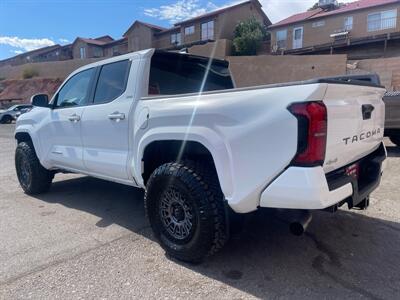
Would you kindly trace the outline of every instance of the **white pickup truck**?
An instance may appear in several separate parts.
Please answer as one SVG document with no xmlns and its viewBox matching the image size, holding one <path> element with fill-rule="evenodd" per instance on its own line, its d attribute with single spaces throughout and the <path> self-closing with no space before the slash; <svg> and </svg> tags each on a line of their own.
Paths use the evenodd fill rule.
<svg viewBox="0 0 400 300">
<path fill-rule="evenodd" d="M 172 256 L 185 261 L 198 262 L 220 249 L 229 237 L 229 216 L 231 212 L 244 214 L 263 208 L 276 208 L 306 210 L 334 209 L 344 204 L 351 208 L 365 208 L 368 204 L 369 194 L 379 185 L 386 152 L 383 142 L 385 106 L 382 100 L 385 90 L 371 79 L 366 81 L 353 77 L 329 78 L 292 83 L 244 88 L 234 88 L 234 79 L 230 75 L 228 62 L 184 54 L 156 51 L 151 49 L 112 58 L 82 67 L 71 74 L 61 86 L 50 102 L 44 94 L 32 96 L 33 110 L 17 119 L 15 137 L 18 144 L 15 157 L 16 170 L 20 184 L 27 195 L 47 192 L 57 171 L 79 173 L 145 189 L 145 209 L 155 235 L 164 249 Z"/>
</svg>

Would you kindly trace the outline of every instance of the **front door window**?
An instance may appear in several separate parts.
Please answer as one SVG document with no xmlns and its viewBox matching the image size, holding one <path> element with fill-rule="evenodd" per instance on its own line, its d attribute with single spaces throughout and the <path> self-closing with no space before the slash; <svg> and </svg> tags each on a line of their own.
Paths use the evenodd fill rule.
<svg viewBox="0 0 400 300">
<path fill-rule="evenodd" d="M 91 80 L 94 73 L 94 69 L 93 68 L 81 72 L 75 75 L 68 80 L 64 85 L 56 96 L 56 100 L 55 107 L 59 108 L 63 107 L 67 107 L 80 106 L 85 105 L 88 99 L 89 93 L 89 89 Z"/>
</svg>

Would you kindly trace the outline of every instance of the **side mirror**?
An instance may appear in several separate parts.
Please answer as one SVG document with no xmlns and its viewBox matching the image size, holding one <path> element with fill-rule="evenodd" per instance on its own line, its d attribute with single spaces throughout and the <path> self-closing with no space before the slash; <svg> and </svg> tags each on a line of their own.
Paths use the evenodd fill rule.
<svg viewBox="0 0 400 300">
<path fill-rule="evenodd" d="M 31 100 L 31 104 L 34 106 L 39 107 L 49 107 L 49 99 L 47 94 L 37 94 L 33 96 L 32 96 Z"/>
</svg>

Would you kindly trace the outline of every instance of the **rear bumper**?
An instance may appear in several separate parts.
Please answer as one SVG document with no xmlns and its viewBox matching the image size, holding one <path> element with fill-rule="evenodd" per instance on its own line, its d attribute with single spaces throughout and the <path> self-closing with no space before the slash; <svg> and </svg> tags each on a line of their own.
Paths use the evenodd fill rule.
<svg viewBox="0 0 400 300">
<path fill-rule="evenodd" d="M 382 143 L 379 148 L 369 155 L 358 161 L 360 165 L 360 175 L 358 180 L 345 174 L 346 166 L 325 175 L 322 167 L 307 168 L 297 167 L 290 167 L 275 180 L 272 184 L 267 187 L 261 195 L 260 203 L 260 207 L 280 208 L 291 209 L 323 209 L 334 205 L 348 203 L 349 208 L 356 206 L 378 187 L 380 183 L 382 170 L 382 163 L 386 157 L 386 151 Z"/>
</svg>

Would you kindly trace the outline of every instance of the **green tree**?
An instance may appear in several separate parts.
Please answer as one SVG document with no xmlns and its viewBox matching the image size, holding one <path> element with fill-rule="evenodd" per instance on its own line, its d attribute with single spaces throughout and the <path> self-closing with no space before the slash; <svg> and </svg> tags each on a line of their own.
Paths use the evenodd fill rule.
<svg viewBox="0 0 400 300">
<path fill-rule="evenodd" d="M 258 50 L 261 45 L 262 41 L 266 38 L 267 35 L 265 26 L 253 17 L 247 21 L 243 21 L 237 24 L 235 28 L 233 44 L 237 55 L 256 55 Z"/>
<path fill-rule="evenodd" d="M 319 8 L 319 2 L 316 2 L 313 6 L 308 9 L 308 11 L 311 11 L 316 9 Z M 338 3 L 338 7 L 340 7 L 344 5 L 344 3 L 340 2 Z"/>
<path fill-rule="evenodd" d="M 308 11 L 311 11 L 317 9 L 319 7 L 319 3 L 317 1 L 313 6 L 308 9 Z"/>
</svg>

